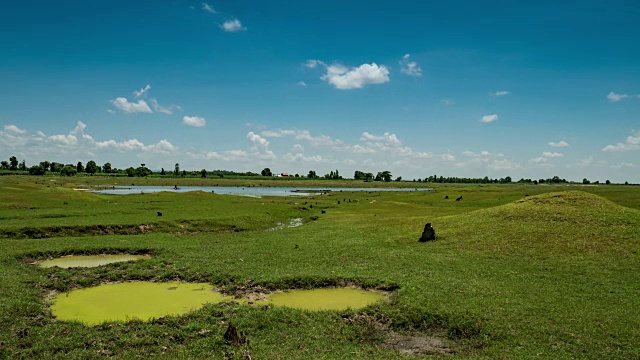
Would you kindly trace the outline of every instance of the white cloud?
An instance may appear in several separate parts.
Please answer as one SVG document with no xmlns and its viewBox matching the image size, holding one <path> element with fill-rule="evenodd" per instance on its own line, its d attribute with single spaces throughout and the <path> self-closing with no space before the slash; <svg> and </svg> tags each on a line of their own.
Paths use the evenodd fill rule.
<svg viewBox="0 0 640 360">
<path fill-rule="evenodd" d="M 484 123 L 490 123 L 498 120 L 499 118 L 497 114 L 492 114 L 490 115 L 486 115 L 482 117 L 480 121 Z"/>
<path fill-rule="evenodd" d="M 389 74 L 389 70 L 383 65 L 378 66 L 375 62 L 370 64 L 363 64 L 357 67 L 348 68 L 342 65 L 337 64 L 326 66 L 326 73 L 320 78 L 323 80 L 334 86 L 336 88 L 342 90 L 358 89 L 368 85 L 385 83 L 390 81 Z"/>
<path fill-rule="evenodd" d="M 564 155 L 564 154 L 556 152 L 543 152 L 543 156 L 547 158 L 556 158 L 563 157 Z"/>
<path fill-rule="evenodd" d="M 401 143 L 397 136 L 388 132 L 383 133 L 385 134 L 379 135 L 374 135 L 367 132 L 364 132 L 361 136 L 361 140 L 366 141 L 370 141 L 379 142 L 381 141 L 392 145 L 399 146 Z"/>
<path fill-rule="evenodd" d="M 623 161 L 621 163 L 616 165 L 612 165 L 611 168 L 616 169 L 633 168 L 637 168 L 637 166 L 635 164 Z"/>
<path fill-rule="evenodd" d="M 309 60 L 307 60 L 304 64 L 305 67 L 311 68 L 315 68 L 319 65 L 327 67 L 325 66 L 327 65 L 323 62 L 319 60 L 315 60 L 311 59 Z"/>
<path fill-rule="evenodd" d="M 548 144 L 553 147 L 560 147 L 558 148 L 569 147 L 570 145 L 570 144 L 562 140 L 563 141 L 555 142 L 549 142 Z"/>
<path fill-rule="evenodd" d="M 516 169 L 520 167 L 518 164 L 514 163 L 509 160 L 506 159 L 502 160 L 495 160 L 491 162 L 488 166 L 489 168 L 497 170 L 505 170 Z"/>
<path fill-rule="evenodd" d="M 127 113 L 152 113 L 152 110 L 144 100 L 139 100 L 136 102 L 129 102 L 126 98 L 122 97 L 117 98 L 110 101 L 113 106 Z"/>
<path fill-rule="evenodd" d="M 335 140 L 328 136 L 322 135 L 315 136 L 311 135 L 310 131 L 306 130 L 290 129 L 281 129 L 277 130 L 266 130 L 260 133 L 263 137 L 276 137 L 293 136 L 297 140 L 303 140 L 308 141 L 314 146 L 330 146 L 343 144 L 341 140 Z"/>
<path fill-rule="evenodd" d="M 135 98 L 139 98 L 145 95 L 151 88 L 150 84 L 148 84 L 144 87 L 137 91 L 133 91 L 133 94 Z"/>
<path fill-rule="evenodd" d="M 180 109 L 180 106 L 176 105 L 161 106 L 155 98 L 151 98 L 153 99 L 150 99 L 150 102 L 154 110 L 154 111 L 162 113 L 169 115 L 173 114 L 174 111 Z"/>
<path fill-rule="evenodd" d="M 202 8 L 203 10 L 212 14 L 216 14 L 217 13 L 210 5 L 206 3 L 202 3 Z"/>
<path fill-rule="evenodd" d="M 633 130 L 631 135 L 627 137 L 625 143 L 618 143 L 614 145 L 608 145 L 601 150 L 607 152 L 620 152 L 636 150 L 640 150 L 640 131 Z"/>
<path fill-rule="evenodd" d="M 19 128 L 15 125 L 10 124 L 8 125 L 4 125 L 4 130 L 10 133 L 12 133 L 16 135 L 23 135 L 27 133 L 27 131 Z"/>
<path fill-rule="evenodd" d="M 298 84 L 297 85 L 304 87 L 307 87 L 307 85 L 304 81 L 300 81 L 296 83 Z"/>
<path fill-rule="evenodd" d="M 417 62 L 413 61 L 410 60 L 410 54 L 405 54 L 402 59 L 402 60 L 399 61 L 401 72 L 405 74 L 410 76 L 421 77 L 422 75 L 422 71 L 420 67 Z"/>
<path fill-rule="evenodd" d="M 244 31 L 248 30 L 241 24 L 240 20 L 236 19 L 232 19 L 234 20 L 229 20 L 224 22 L 220 27 L 226 32 L 234 32 Z"/>
<path fill-rule="evenodd" d="M 53 135 L 48 137 L 48 141 L 49 140 L 53 142 L 58 143 L 62 145 L 72 146 L 77 144 L 77 140 L 76 136 L 70 134 L 68 135 Z"/>
<path fill-rule="evenodd" d="M 442 99 L 441 102 L 442 103 L 447 106 L 450 106 L 455 104 L 455 102 L 453 100 L 449 99 Z"/>
<path fill-rule="evenodd" d="M 206 121 L 203 117 L 195 116 L 184 116 L 182 120 L 183 124 L 195 127 L 202 127 L 206 125 Z"/>
<path fill-rule="evenodd" d="M 367 146 L 364 146 L 358 144 L 351 146 L 349 149 L 351 152 L 361 154 L 371 154 L 376 153 L 376 150 L 372 148 Z"/>
<path fill-rule="evenodd" d="M 611 102 L 617 102 L 629 97 L 629 95 L 627 94 L 619 94 L 612 91 L 607 95 L 607 99 Z"/>
<path fill-rule="evenodd" d="M 529 160 L 530 162 L 539 164 L 543 164 L 548 162 L 548 158 L 544 157 L 539 157 Z"/>
<path fill-rule="evenodd" d="M 497 91 L 493 93 L 490 94 L 493 96 L 505 96 L 510 94 L 510 91 Z"/>
<path fill-rule="evenodd" d="M 299 144 L 295 144 L 292 148 L 293 151 L 300 153 L 304 152 L 305 150 L 303 146 Z"/>
<path fill-rule="evenodd" d="M 317 163 L 326 162 L 326 158 L 325 160 L 321 155 L 308 156 L 304 156 L 304 155 L 299 153 L 294 155 L 288 153 L 283 156 L 284 160 L 288 162 L 294 162 L 313 163 Z"/>
<path fill-rule="evenodd" d="M 442 160 L 447 162 L 451 162 L 456 160 L 455 156 L 449 153 L 447 154 L 440 155 L 440 156 Z"/>
<path fill-rule="evenodd" d="M 269 145 L 269 141 L 257 134 L 256 134 L 252 131 L 247 134 L 247 139 L 257 148 L 262 148 L 266 149 Z"/>
</svg>

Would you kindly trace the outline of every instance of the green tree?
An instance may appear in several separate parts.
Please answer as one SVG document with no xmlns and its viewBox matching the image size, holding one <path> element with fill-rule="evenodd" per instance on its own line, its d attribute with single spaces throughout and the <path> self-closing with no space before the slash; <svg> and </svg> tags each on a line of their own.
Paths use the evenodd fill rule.
<svg viewBox="0 0 640 360">
<path fill-rule="evenodd" d="M 42 166 L 43 167 L 45 171 L 49 171 L 49 170 L 51 163 L 48 161 L 42 161 L 44 162 L 40 162 L 40 166 Z"/>
<path fill-rule="evenodd" d="M 394 180 L 397 182 L 398 182 L 402 181 L 402 177 L 400 176 L 399 176 Z"/>
<path fill-rule="evenodd" d="M 141 166 L 141 167 L 136 168 L 134 172 L 135 176 L 141 177 L 145 177 L 153 173 L 152 172 L 152 171 L 145 166 Z M 142 165 L 144 165 L 143 163 Z"/>
<path fill-rule="evenodd" d="M 10 166 L 9 170 L 18 170 L 18 161 L 16 157 L 15 156 L 11 156 L 9 160 L 10 164 Z"/>
<path fill-rule="evenodd" d="M 94 174 L 97 172 L 98 172 L 99 168 L 94 160 L 90 160 L 87 164 L 85 169 L 86 173 L 93 175 Z"/>
<path fill-rule="evenodd" d="M 9 170 L 9 162 L 7 161 L 1 161 L 0 164 L 0 168 L 3 170 Z"/>
<path fill-rule="evenodd" d="M 611 184 L 610 180 L 606 180 L 605 184 L 608 185 L 610 185 Z"/>
<path fill-rule="evenodd" d="M 65 165 L 60 171 L 61 175 L 66 176 L 72 176 L 76 175 L 77 171 L 76 167 L 75 167 L 71 165 Z"/>
<path fill-rule="evenodd" d="M 50 171 L 53 172 L 60 172 L 63 167 L 63 165 L 56 162 L 51 162 L 50 167 Z"/>
<path fill-rule="evenodd" d="M 136 172 L 134 168 L 132 167 L 128 167 L 130 168 L 125 169 L 125 171 L 128 177 L 134 177 L 136 174 Z"/>
<path fill-rule="evenodd" d="M 319 177 L 317 176 L 315 171 L 311 170 L 310 170 L 307 176 L 308 178 L 313 179 L 315 179 Z"/>
<path fill-rule="evenodd" d="M 268 168 L 264 168 L 261 172 L 261 175 L 264 176 L 273 176 L 272 172 L 271 172 L 270 168 L 266 167 Z"/>
<path fill-rule="evenodd" d="M 114 170 L 112 170 L 112 165 L 108 162 L 102 166 L 103 173 L 110 173 Z"/>
<path fill-rule="evenodd" d="M 21 171 L 25 171 L 27 170 L 26 161 L 23 159 L 20 163 L 18 167 L 19 170 Z"/>
<path fill-rule="evenodd" d="M 180 171 L 180 167 L 179 163 L 176 163 L 174 167 L 174 175 L 177 176 L 178 176 Z"/>
<path fill-rule="evenodd" d="M 162 176 L 166 175 L 166 172 L 164 168 L 162 168 L 160 173 Z"/>
<path fill-rule="evenodd" d="M 582 182 L 584 184 L 590 184 L 590 181 L 586 178 L 584 178 Z"/>
<path fill-rule="evenodd" d="M 45 174 L 45 170 L 43 166 L 39 165 L 35 165 L 29 168 L 29 174 L 32 175 L 43 175 Z"/>
<path fill-rule="evenodd" d="M 207 173 L 206 169 L 202 169 L 200 173 L 201 173 L 201 177 L 203 178 L 206 178 L 207 174 Z"/>
<path fill-rule="evenodd" d="M 84 166 L 83 166 L 82 162 L 79 161 L 76 166 L 76 170 L 78 173 L 85 172 Z"/>
</svg>

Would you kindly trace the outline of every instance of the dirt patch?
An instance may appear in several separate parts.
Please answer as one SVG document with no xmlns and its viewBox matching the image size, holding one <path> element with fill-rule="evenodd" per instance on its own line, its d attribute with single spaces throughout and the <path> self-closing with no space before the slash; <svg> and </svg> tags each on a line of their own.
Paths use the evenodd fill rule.
<svg viewBox="0 0 640 360">
<path fill-rule="evenodd" d="M 388 332 L 382 344 L 384 347 L 396 350 L 405 355 L 442 355 L 454 353 L 453 349 L 449 346 L 447 341 L 443 338 L 437 336 L 421 334 L 415 335 L 405 335 L 395 332 Z"/>
</svg>

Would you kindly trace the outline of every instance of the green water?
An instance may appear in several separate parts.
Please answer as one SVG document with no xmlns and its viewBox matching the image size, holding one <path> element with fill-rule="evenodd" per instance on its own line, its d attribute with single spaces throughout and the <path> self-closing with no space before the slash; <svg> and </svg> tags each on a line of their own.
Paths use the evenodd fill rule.
<svg viewBox="0 0 640 360">
<path fill-rule="evenodd" d="M 351 288 L 328 288 L 324 289 L 304 290 L 294 290 L 270 295 L 266 302 L 277 305 L 308 310 L 344 310 L 349 308 L 356 309 L 361 308 L 385 299 L 387 296 L 382 293 L 374 292 Z"/>
<path fill-rule="evenodd" d="M 192 283 L 170 282 L 166 283 L 144 282 L 125 282 L 127 283 L 108 284 L 59 294 L 55 296 L 51 307 L 53 315 L 60 320 L 79 321 L 87 325 L 93 325 L 108 321 L 125 321 L 131 319 L 149 320 L 167 315 L 180 315 L 200 308 L 206 303 L 216 303 L 233 299 L 215 291 L 212 285 L 203 283 Z"/>
<path fill-rule="evenodd" d="M 67 256 L 44 261 L 38 264 L 40 265 L 38 266 L 47 268 L 52 267 L 68 268 L 79 267 L 95 267 L 112 263 L 120 262 L 133 261 L 148 258 L 150 256 L 140 255 L 111 255 L 103 254 L 101 255 L 79 256 Z"/>
</svg>

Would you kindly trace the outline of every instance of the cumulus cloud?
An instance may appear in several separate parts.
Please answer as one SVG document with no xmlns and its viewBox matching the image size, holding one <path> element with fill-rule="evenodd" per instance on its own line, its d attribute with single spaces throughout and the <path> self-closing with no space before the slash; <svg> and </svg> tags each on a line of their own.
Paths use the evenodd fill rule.
<svg viewBox="0 0 640 360">
<path fill-rule="evenodd" d="M 447 153 L 448 154 L 444 154 L 440 155 L 441 159 L 446 162 L 451 162 L 456 160 L 455 156 L 453 154 Z"/>
<path fill-rule="evenodd" d="M 420 67 L 417 62 L 410 60 L 410 54 L 405 54 L 399 62 L 400 66 L 401 72 L 407 75 L 417 77 L 421 77 L 422 75 L 422 71 Z"/>
<path fill-rule="evenodd" d="M 257 134 L 253 132 L 249 132 L 247 135 L 247 139 L 253 144 L 252 149 L 255 150 L 253 156 L 259 159 L 274 159 L 275 157 L 274 153 L 269 149 L 269 141 Z"/>
<path fill-rule="evenodd" d="M 236 19 L 232 19 L 232 20 L 225 21 L 220 27 L 226 32 L 236 32 L 244 31 L 248 30 L 242 25 L 240 20 Z"/>
<path fill-rule="evenodd" d="M 612 91 L 607 96 L 608 101 L 611 102 L 618 102 L 624 99 L 629 97 L 629 95 L 627 94 L 619 94 Z"/>
<path fill-rule="evenodd" d="M 203 117 L 195 116 L 184 116 L 182 122 L 186 125 L 196 127 L 203 127 L 206 125 L 206 121 Z"/>
<path fill-rule="evenodd" d="M 361 140 L 366 141 L 372 141 L 379 142 L 381 141 L 392 145 L 396 145 L 396 146 L 401 144 L 401 142 L 395 134 L 390 134 L 392 133 L 386 132 L 381 135 L 374 135 L 367 132 L 364 132 L 361 136 Z"/>
<path fill-rule="evenodd" d="M 342 90 L 358 89 L 368 85 L 385 83 L 390 81 L 389 74 L 389 70 L 383 65 L 378 65 L 375 63 L 367 64 L 363 64 L 357 67 L 353 67 L 349 68 L 340 64 L 335 64 L 329 65 L 319 60 L 307 60 L 304 65 L 309 68 L 315 68 L 319 66 L 324 67 L 326 71 L 320 79 L 327 82 L 336 88 Z"/>
<path fill-rule="evenodd" d="M 146 86 L 137 91 L 133 91 L 133 94 L 135 98 L 139 98 L 146 95 L 151 88 L 150 84 L 147 84 Z"/>
<path fill-rule="evenodd" d="M 510 91 L 497 91 L 490 94 L 493 96 L 505 96 L 510 94 Z"/>
<path fill-rule="evenodd" d="M 292 150 L 298 153 L 301 153 L 305 151 L 303 150 L 305 150 L 303 146 L 299 144 L 295 144 L 292 148 Z"/>
<path fill-rule="evenodd" d="M 126 113 L 152 113 L 151 109 L 145 101 L 141 99 L 136 102 L 129 102 L 126 98 L 122 97 L 117 98 L 110 101 L 113 106 L 117 108 Z"/>
<path fill-rule="evenodd" d="M 603 148 L 602 151 L 607 152 L 622 152 L 627 151 L 640 150 L 640 131 L 633 130 L 631 135 L 627 137 L 625 142 L 623 143 L 620 142 L 614 145 L 608 145 Z"/>
<path fill-rule="evenodd" d="M 77 140 L 76 136 L 70 134 L 68 135 L 53 135 L 48 137 L 48 138 L 51 142 L 58 143 L 62 145 L 73 146 L 71 145 L 76 145 L 78 141 Z"/>
<path fill-rule="evenodd" d="M 555 142 L 549 142 L 548 144 L 553 147 L 560 147 L 558 148 L 568 147 L 571 145 L 565 141 L 561 140 L 563 141 Z"/>
<path fill-rule="evenodd" d="M 564 155 L 564 154 L 556 152 L 543 152 L 543 157 L 550 158 L 556 158 L 563 157 Z"/>
<path fill-rule="evenodd" d="M 548 163 L 548 158 L 544 157 L 539 157 L 529 160 L 530 162 L 538 164 L 543 164 Z"/>
<path fill-rule="evenodd" d="M 21 129 L 15 125 L 11 124 L 7 125 L 4 125 L 4 130 L 10 133 L 17 135 L 23 135 L 27 133 L 27 131 L 22 129 Z"/>
<path fill-rule="evenodd" d="M 328 161 L 321 156 L 322 155 L 306 156 L 304 155 L 299 153 L 295 154 L 288 153 L 283 156 L 284 160 L 288 162 L 292 162 L 313 163 L 317 163 L 326 162 Z"/>
<path fill-rule="evenodd" d="M 497 114 L 492 114 L 490 115 L 486 115 L 482 117 L 480 121 L 484 123 L 489 123 L 497 121 L 499 118 Z"/>
<path fill-rule="evenodd" d="M 287 129 L 281 129 L 277 130 L 266 130 L 260 133 L 263 137 L 276 137 L 293 136 L 297 140 L 303 140 L 308 141 L 311 145 L 316 146 L 329 146 L 338 145 L 342 144 L 342 141 L 323 135 L 319 135 L 315 136 L 311 134 L 309 130 Z"/>
<path fill-rule="evenodd" d="M 212 14 L 216 14 L 217 12 L 207 3 L 202 3 L 202 8 L 203 10 Z"/>
</svg>

